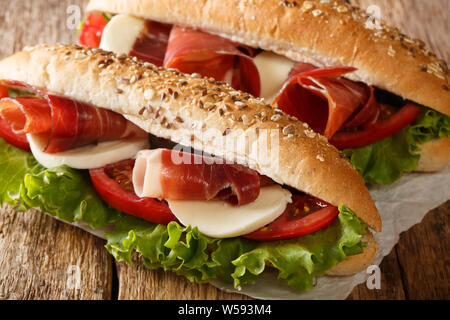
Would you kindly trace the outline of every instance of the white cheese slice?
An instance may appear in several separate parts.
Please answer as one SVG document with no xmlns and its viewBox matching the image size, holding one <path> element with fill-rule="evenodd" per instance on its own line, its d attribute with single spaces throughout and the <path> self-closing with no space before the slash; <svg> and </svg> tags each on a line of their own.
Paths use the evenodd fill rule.
<svg viewBox="0 0 450 320">
<path fill-rule="evenodd" d="M 181 223 L 186 226 L 190 225 L 199 229 L 199 231 L 211 237 L 218 238 L 223 238 L 234 237 L 249 233 L 258 229 L 273 221 L 283 213 L 288 203 L 291 203 L 291 193 L 287 190 L 277 185 L 261 188 L 260 194 L 256 200 L 248 204 L 237 207 L 231 205 L 224 201 L 217 200 L 209 201 L 167 201 L 171 210 Z"/>
<path fill-rule="evenodd" d="M 30 145 L 31 152 L 38 162 L 45 167 L 50 168 L 65 165 L 77 169 L 88 169 L 100 167 L 123 160 L 133 158 L 139 150 L 145 149 L 149 148 L 149 143 L 147 138 L 135 138 L 103 142 L 96 145 L 89 145 L 57 153 L 50 154 L 42 151 L 46 142 L 38 135 L 27 134 L 27 138 Z"/>
<path fill-rule="evenodd" d="M 254 58 L 254 62 L 259 72 L 261 83 L 261 97 L 265 99 L 267 103 L 272 103 L 278 92 L 282 87 L 295 63 L 295 62 L 283 56 L 265 50 Z"/>
<path fill-rule="evenodd" d="M 106 50 L 115 52 L 121 54 L 129 54 L 133 47 L 135 42 L 145 25 L 145 20 L 122 14 L 114 16 L 106 26 L 103 31 L 103 32 L 100 44 L 100 48 Z"/>
</svg>

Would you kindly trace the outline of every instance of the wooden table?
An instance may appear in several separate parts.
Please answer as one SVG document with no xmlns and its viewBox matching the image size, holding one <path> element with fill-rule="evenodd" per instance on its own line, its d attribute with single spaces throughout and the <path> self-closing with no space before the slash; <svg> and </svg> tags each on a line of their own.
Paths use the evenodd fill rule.
<svg viewBox="0 0 450 320">
<path fill-rule="evenodd" d="M 173 274 L 160 271 L 149 271 L 140 266 L 129 266 L 114 261 L 104 248 L 104 241 L 78 229 L 33 210 L 23 213 L 16 213 L 5 205 L 0 211 L 0 299 L 249 299 L 242 295 L 225 293 L 210 285 L 197 285 Z M 402 234 L 399 242 L 390 254 L 381 263 L 382 281 L 380 290 L 368 290 L 364 283 L 354 289 L 348 299 L 449 299 L 449 224 L 450 201 L 427 214 L 423 222 Z M 0 0 L 0 28 L 3 43 L 0 47 L 0 59 L 26 46 L 41 43 L 76 43 L 76 31 L 67 27 L 67 9 L 69 5 L 79 5 L 82 18 L 86 0 L 22 0 L 18 1 Z M 400 27 L 408 34 L 423 39 L 443 60 L 450 61 L 449 17 L 450 0 L 360 0 L 351 2 L 367 7 L 372 4 L 377 5 L 383 18 Z M 78 278 L 82 281 L 78 287 L 74 280 Z"/>
</svg>

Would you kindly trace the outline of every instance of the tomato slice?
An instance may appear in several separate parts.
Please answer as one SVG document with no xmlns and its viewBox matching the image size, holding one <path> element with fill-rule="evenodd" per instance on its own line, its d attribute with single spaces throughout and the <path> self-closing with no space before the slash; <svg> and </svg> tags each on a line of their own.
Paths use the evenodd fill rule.
<svg viewBox="0 0 450 320">
<path fill-rule="evenodd" d="M 393 135 L 414 121 L 420 113 L 421 109 L 416 105 L 409 103 L 404 106 L 398 111 L 386 120 L 380 120 L 374 124 L 364 129 L 352 132 L 348 131 L 338 132 L 330 139 L 330 143 L 340 149 L 353 148 L 358 148 L 363 147 Z"/>
<path fill-rule="evenodd" d="M 283 214 L 266 226 L 253 232 L 242 236 L 245 238 L 263 241 L 271 241 L 296 238 L 310 234 L 330 225 L 339 213 L 338 208 L 316 198 L 309 196 L 292 196 L 292 202 L 287 207 Z"/>
<path fill-rule="evenodd" d="M 103 15 L 99 14 L 89 14 L 85 21 L 83 26 L 80 32 L 79 39 L 80 44 L 94 48 L 98 48 L 99 47 L 103 31 L 108 22 L 108 21 Z"/>
<path fill-rule="evenodd" d="M 101 168 L 91 169 L 89 171 L 94 187 L 102 199 L 111 206 L 125 213 L 130 214 L 151 222 L 165 225 L 172 221 L 178 221 L 169 208 L 168 203 L 152 198 L 140 198 L 134 192 L 131 180 L 132 172 L 134 165 L 134 160 L 126 160 L 113 164 L 111 164 Z"/>
<path fill-rule="evenodd" d="M 1 85 L 0 86 L 0 99 L 5 97 L 9 97 L 9 93 L 8 88 Z"/>
</svg>

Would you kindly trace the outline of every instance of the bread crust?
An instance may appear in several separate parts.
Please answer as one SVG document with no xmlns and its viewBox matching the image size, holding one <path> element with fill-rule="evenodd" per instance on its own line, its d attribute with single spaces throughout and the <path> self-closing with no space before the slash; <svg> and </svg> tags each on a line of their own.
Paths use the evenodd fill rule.
<svg viewBox="0 0 450 320">
<path fill-rule="evenodd" d="M 342 276 L 351 275 L 361 271 L 367 268 L 371 264 L 375 257 L 379 247 L 375 239 L 369 230 L 363 240 L 367 242 L 367 246 L 364 249 L 363 253 L 351 256 L 349 256 L 347 260 L 342 261 L 334 267 L 326 272 L 327 275 L 336 276 Z"/>
<path fill-rule="evenodd" d="M 370 17 L 362 10 L 341 1 L 302 0 L 290 1 L 268 0 L 92 0 L 88 4 L 87 11 L 96 11 L 129 14 L 157 21 L 196 28 L 248 45 L 275 52 L 297 61 L 309 62 L 320 67 L 341 65 L 354 67 L 358 70 L 345 76 L 353 80 L 361 81 L 393 93 L 404 98 L 432 108 L 450 116 L 450 95 L 449 74 L 446 62 L 437 58 L 421 41 L 406 36 L 398 29 Z"/>
<path fill-rule="evenodd" d="M 351 208 L 358 216 L 376 231 L 381 231 L 381 219 L 374 203 L 361 177 L 345 157 L 322 136 L 315 133 L 305 124 L 245 93 L 234 90 L 227 84 L 195 75 L 186 75 L 174 70 L 167 70 L 125 55 L 118 55 L 98 49 L 91 49 L 79 46 L 43 45 L 22 51 L 0 61 L 0 79 L 20 81 L 36 87 L 44 88 L 50 92 L 120 113 L 151 134 L 218 156 L 228 161 L 241 163 L 276 181 L 317 197 L 334 205 L 345 205 Z M 238 148 L 218 143 L 225 136 L 246 138 Z M 267 147 L 267 152 L 251 152 L 255 146 Z M 274 144 L 266 142 L 275 135 Z M 207 136 L 211 131 L 221 136 Z"/>
<path fill-rule="evenodd" d="M 420 154 L 420 158 L 418 168 L 414 171 L 425 172 L 431 172 L 440 171 L 444 169 L 450 161 L 450 137 L 444 137 L 439 139 L 435 139 L 419 146 L 421 149 Z"/>
</svg>

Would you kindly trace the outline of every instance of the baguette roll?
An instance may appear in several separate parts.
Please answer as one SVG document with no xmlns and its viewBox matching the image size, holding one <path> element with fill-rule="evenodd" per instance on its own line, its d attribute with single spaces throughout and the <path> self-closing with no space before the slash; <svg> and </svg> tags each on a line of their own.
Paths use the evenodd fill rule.
<svg viewBox="0 0 450 320">
<path fill-rule="evenodd" d="M 376 207 L 361 177 L 345 157 L 322 136 L 315 133 L 305 124 L 245 93 L 234 90 L 227 84 L 218 82 L 212 79 L 202 78 L 195 74 L 189 75 L 155 66 L 127 56 L 101 50 L 77 46 L 43 45 L 26 49 L 0 61 L 0 79 L 19 81 L 55 94 L 120 113 L 134 123 L 155 136 L 220 157 L 231 162 L 237 162 L 268 176 L 281 185 L 286 185 L 336 205 L 346 205 L 354 211 L 358 217 L 376 231 L 381 231 L 381 220 Z M 230 148 L 207 138 L 206 132 L 212 129 L 223 137 L 235 134 L 246 137 L 243 148 Z M 266 129 L 277 136 L 278 146 L 270 144 L 266 153 L 252 152 L 254 146 L 265 138 L 261 133 Z M 374 252 L 367 250 L 363 253 L 351 259 L 362 268 L 373 260 Z"/>
<path fill-rule="evenodd" d="M 296 61 L 308 62 L 318 67 L 337 66 L 357 67 L 357 71 L 344 75 L 350 79 L 363 82 L 393 93 L 405 99 L 427 106 L 450 116 L 450 97 L 449 72 L 446 62 L 437 58 L 425 45 L 421 40 L 413 39 L 401 33 L 401 31 L 369 16 L 361 9 L 339 0 L 297 0 L 293 1 L 267 0 L 164 0 L 91 0 L 86 9 L 92 11 L 127 14 L 156 21 L 199 29 L 251 46 L 274 52 Z"/>
<path fill-rule="evenodd" d="M 450 116 L 450 96 L 449 71 L 446 62 L 437 58 L 435 54 L 429 50 L 421 40 L 413 39 L 403 34 L 400 30 L 370 16 L 361 9 L 350 5 L 343 1 L 299 0 L 294 1 L 262 0 L 239 1 L 235 0 L 170 0 L 162 1 L 154 0 L 91 0 L 86 10 L 93 11 L 126 14 L 156 21 L 199 29 L 248 45 L 277 53 L 293 60 L 310 63 L 318 67 L 337 66 L 350 66 L 358 69 L 343 76 L 351 80 L 363 82 L 395 94 L 407 100 L 429 107 Z M 423 158 L 417 171 L 437 171 L 445 167 L 450 161 L 450 150 L 447 139 L 424 144 L 421 153 Z"/>
</svg>

